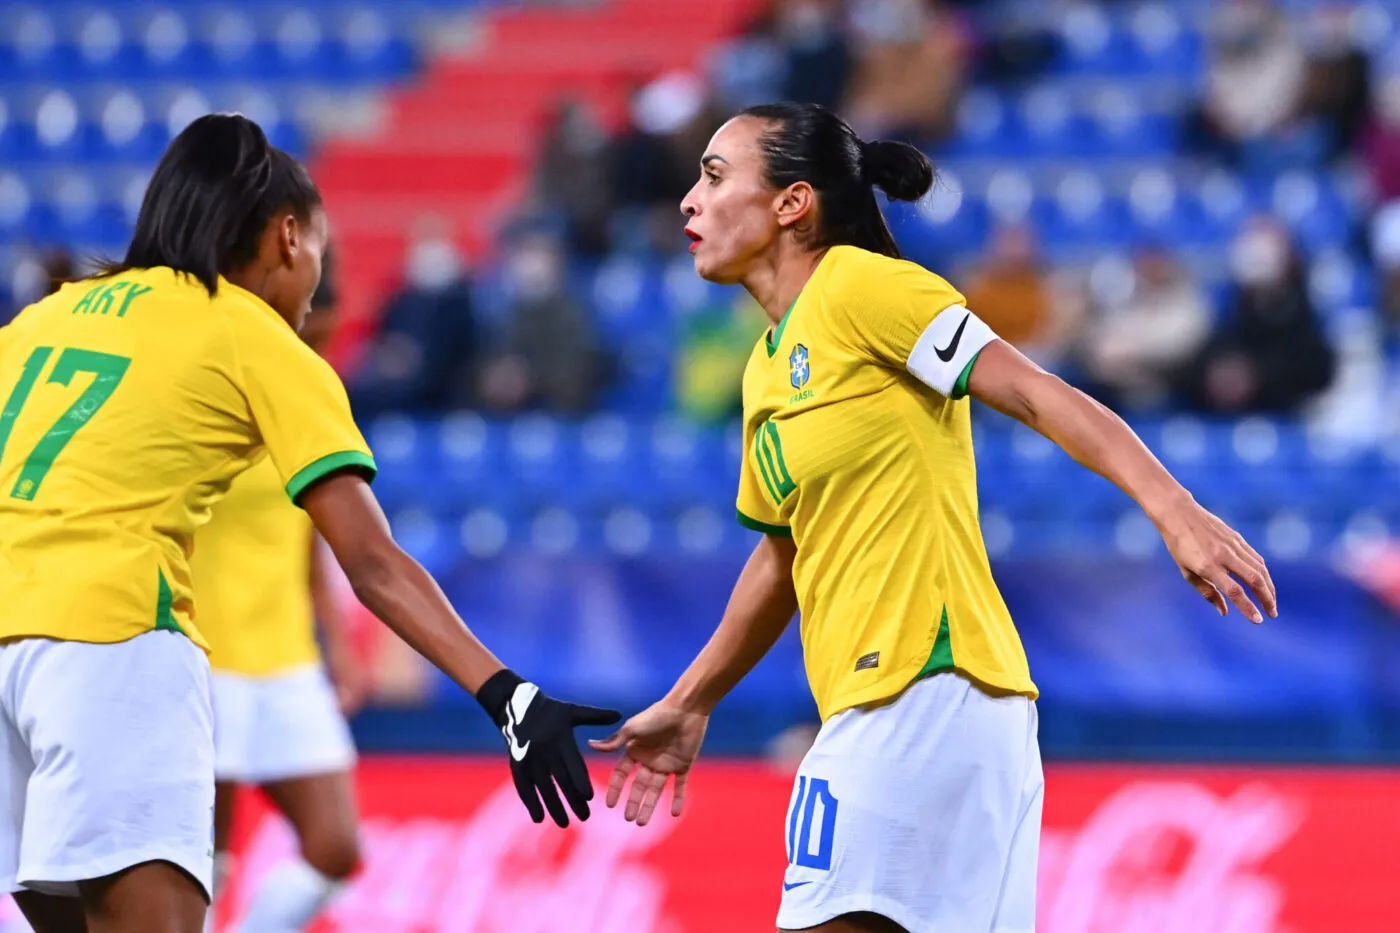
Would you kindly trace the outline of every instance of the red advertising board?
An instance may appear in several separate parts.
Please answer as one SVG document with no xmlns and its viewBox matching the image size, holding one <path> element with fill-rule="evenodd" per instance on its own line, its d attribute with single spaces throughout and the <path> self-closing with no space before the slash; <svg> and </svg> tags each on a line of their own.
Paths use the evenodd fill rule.
<svg viewBox="0 0 1400 933">
<path fill-rule="evenodd" d="M 499 760 L 370 759 L 361 768 L 361 798 L 365 815 L 365 867 L 355 884 L 318 928 L 325 933 L 694 933 L 772 930 L 784 865 L 783 817 L 791 791 L 790 776 L 757 763 L 705 762 L 693 778 L 689 812 L 680 820 L 661 818 L 640 830 L 607 810 L 570 832 L 530 825 Z M 1057 766 L 1049 767 L 1040 882 L 1040 933 L 1387 933 L 1400 930 L 1400 772 L 1375 770 Z M 286 827 L 257 808 L 245 826 L 241 866 L 227 905 L 236 916 L 259 878 L 292 846 Z"/>
<path fill-rule="evenodd" d="M 783 816 L 791 793 L 790 776 L 758 763 L 704 762 L 692 779 L 688 815 L 677 821 L 666 816 L 639 830 L 600 806 L 594 820 L 568 831 L 532 825 L 518 802 L 504 763 L 494 759 L 370 758 L 360 768 L 365 858 L 362 873 L 315 930 L 319 933 L 694 933 L 772 931 L 784 865 Z M 1400 930 L 1400 770 L 1147 767 L 1056 765 L 1049 767 L 1040 879 L 1038 933 L 1393 933 Z M 241 914 L 254 887 L 293 847 L 290 832 L 254 797 L 240 826 L 239 861 L 224 906 L 224 928 Z"/>
</svg>

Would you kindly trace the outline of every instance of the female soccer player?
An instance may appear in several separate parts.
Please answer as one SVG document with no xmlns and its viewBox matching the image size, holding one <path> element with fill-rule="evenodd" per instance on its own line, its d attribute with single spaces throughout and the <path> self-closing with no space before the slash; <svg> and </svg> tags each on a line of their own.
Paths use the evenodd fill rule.
<svg viewBox="0 0 1400 933">
<path fill-rule="evenodd" d="M 196 528 L 233 479 L 267 453 L 289 498 L 306 510 L 366 606 L 481 702 L 506 735 L 515 783 L 537 823 L 547 809 L 561 826 L 568 819 L 554 784 L 583 819 L 591 791 L 572 727 L 616 718 L 616 713 L 553 701 L 506 668 L 468 631 L 426 572 L 396 546 L 367 483 L 376 469 L 333 370 L 296 336 L 320 277 L 327 225 L 319 194 L 298 162 L 271 146 L 257 125 L 239 115 L 211 115 L 193 122 L 170 146 L 152 176 L 125 260 L 26 309 L 0 335 L 0 633 L 0 879 L 38 933 L 69 933 L 90 927 L 112 933 L 200 933 L 211 887 L 214 756 L 208 663 L 197 623 L 188 560 Z"/>
<path fill-rule="evenodd" d="M 1154 521 L 1186 579 L 1224 615 L 1229 600 L 1256 623 L 1263 619 L 1234 574 L 1275 614 L 1276 594 L 1262 559 L 1233 531 L 1197 504 L 1114 414 L 1035 366 L 990 331 L 942 278 L 900 258 L 874 195 L 877 187 L 896 200 L 916 200 L 930 190 L 934 170 L 916 148 L 888 141 L 863 142 L 840 118 L 817 106 L 786 104 L 751 108 L 717 131 L 701 161 L 702 176 L 682 203 L 697 272 L 708 281 L 742 284 L 766 310 L 773 326 L 756 345 L 744 376 L 745 452 L 738 493 L 739 521 L 765 533 L 740 575 L 716 634 L 667 696 L 595 748 L 624 750 L 606 799 L 614 807 L 632 775 L 625 817 L 646 824 L 670 775 L 677 776 L 671 811 L 678 816 L 711 710 L 767 652 L 799 608 L 807 674 L 824 722 L 801 766 L 785 828 L 789 860 L 777 925 L 783 930 L 1026 933 L 1034 929 L 1034 894 L 1043 782 L 1037 742 L 1036 693 L 1018 636 L 992 578 L 978 523 L 968 395 L 1035 428 L 1133 497 Z"/>
<path fill-rule="evenodd" d="M 352 776 L 355 753 L 346 719 L 364 699 L 365 673 L 355 658 L 328 576 L 330 558 L 305 514 L 288 500 L 274 465 L 266 457 L 239 476 L 196 534 L 191 570 L 200 631 L 210 646 L 215 743 L 214 894 L 219 899 L 230 868 L 229 845 L 239 784 L 257 784 L 289 820 L 297 836 L 300 855 L 277 864 L 255 892 L 239 929 L 255 933 L 294 933 L 303 929 L 342 887 L 359 862 L 358 819 Z M 328 253 L 301 337 L 318 352 L 334 328 L 335 308 Z M 319 621 L 326 656 L 323 666 L 315 632 Z"/>
</svg>

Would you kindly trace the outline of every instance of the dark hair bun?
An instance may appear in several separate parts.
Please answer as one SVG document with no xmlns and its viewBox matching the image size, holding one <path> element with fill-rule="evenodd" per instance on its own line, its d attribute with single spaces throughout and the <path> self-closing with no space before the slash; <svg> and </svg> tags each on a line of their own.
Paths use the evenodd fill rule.
<svg viewBox="0 0 1400 933">
<path fill-rule="evenodd" d="M 874 140 L 863 143 L 862 152 L 865 173 L 872 184 L 884 191 L 890 199 L 900 201 L 917 201 L 931 190 L 935 175 L 933 165 L 926 155 L 917 148 L 905 143 L 887 140 Z"/>
</svg>

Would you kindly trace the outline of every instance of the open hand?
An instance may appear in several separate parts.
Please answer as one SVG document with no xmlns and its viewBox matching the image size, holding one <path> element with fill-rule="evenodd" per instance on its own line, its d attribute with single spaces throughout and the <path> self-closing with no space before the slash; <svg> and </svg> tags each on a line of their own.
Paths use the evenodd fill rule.
<svg viewBox="0 0 1400 933">
<path fill-rule="evenodd" d="M 687 710 L 663 700 L 625 722 L 619 731 L 605 740 L 590 740 L 590 746 L 598 751 L 609 752 L 621 749 L 625 752 L 615 768 L 610 781 L 606 802 L 610 809 L 617 805 L 630 775 L 632 784 L 624 813 L 625 818 L 642 826 L 649 822 L 670 776 L 675 775 L 671 813 L 678 817 L 683 811 L 688 773 L 699 753 L 708 724 L 709 714 Z"/>
<path fill-rule="evenodd" d="M 1158 522 L 1159 531 L 1182 574 L 1222 616 L 1228 613 L 1229 604 L 1233 603 L 1251 622 L 1260 623 L 1264 618 L 1248 594 L 1252 593 L 1270 617 L 1277 617 L 1277 596 L 1275 587 L 1263 558 L 1235 531 L 1213 514 L 1189 498 L 1169 510 Z"/>
</svg>

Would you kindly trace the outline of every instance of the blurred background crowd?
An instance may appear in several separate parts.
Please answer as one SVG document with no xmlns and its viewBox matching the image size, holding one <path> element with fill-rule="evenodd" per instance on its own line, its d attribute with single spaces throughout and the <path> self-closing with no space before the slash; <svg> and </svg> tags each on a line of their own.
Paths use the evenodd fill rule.
<svg viewBox="0 0 1400 933">
<path fill-rule="evenodd" d="M 635 704 L 659 691 L 710 630 L 752 537 L 732 523 L 741 369 L 767 322 L 745 294 L 694 277 L 678 211 L 708 137 L 736 109 L 784 97 L 819 102 L 843 112 L 863 135 L 914 141 L 935 159 L 941 178 L 924 202 L 888 208 L 905 255 L 948 277 L 998 332 L 1036 360 L 1120 411 L 1204 503 L 1234 523 L 1276 563 L 1286 618 L 1255 642 L 1213 622 L 1165 563 L 1151 524 L 1119 493 L 1032 434 L 985 410 L 976 414 L 984 533 L 1047 697 L 1045 734 L 1050 752 L 1215 747 L 1237 754 L 1384 757 L 1400 738 L 1400 687 L 1380 673 L 1400 661 L 1392 610 L 1400 585 L 1389 535 L 1400 530 L 1400 4 L 1381 2 L 1090 0 L 610 0 L 596 3 L 424 0 L 389 5 L 184 2 L 90 6 L 65 1 L 0 10 L 0 320 L 104 254 L 120 253 L 151 165 L 172 133 L 209 108 L 241 108 L 308 164 L 326 192 L 335 238 L 336 337 L 330 352 L 383 466 L 378 488 L 400 536 L 492 642 L 558 689 Z M 738 696 L 716 743 L 746 751 L 812 716 L 790 637 Z M 382 700 L 453 702 L 452 694 L 390 645 L 379 650 Z M 372 710 L 359 725 L 366 741 L 431 748 L 448 741 L 430 702 L 421 721 Z"/>
</svg>

